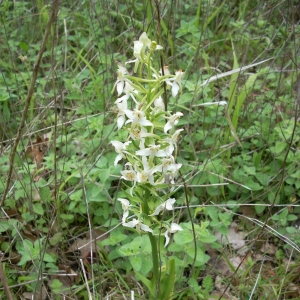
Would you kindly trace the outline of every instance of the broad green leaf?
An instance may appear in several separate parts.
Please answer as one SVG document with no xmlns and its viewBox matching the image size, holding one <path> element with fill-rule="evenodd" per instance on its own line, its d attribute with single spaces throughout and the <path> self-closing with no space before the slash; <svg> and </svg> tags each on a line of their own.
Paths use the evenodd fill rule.
<svg viewBox="0 0 300 300">
<path fill-rule="evenodd" d="M 54 293 L 59 293 L 60 291 L 60 289 L 62 286 L 63 285 L 61 281 L 57 279 L 53 279 L 53 280 L 50 285 L 51 289 Z"/>
<path fill-rule="evenodd" d="M 127 238 L 127 235 L 123 234 L 120 230 L 115 230 L 111 232 L 110 235 L 109 239 L 108 239 L 110 243 L 110 245 L 117 245 L 115 244 L 119 243 Z"/>
<path fill-rule="evenodd" d="M 63 234 L 61 233 L 63 232 L 58 232 L 53 235 L 55 236 L 52 236 L 49 240 L 50 244 L 53 246 L 57 245 L 62 239 Z"/>
<path fill-rule="evenodd" d="M 264 205 L 255 205 L 255 210 L 257 214 L 261 214 L 265 209 L 267 207 L 263 204 L 266 204 L 261 201 L 257 201 L 256 204 L 262 204 Z"/>
<path fill-rule="evenodd" d="M 60 218 L 66 221 L 72 222 L 74 219 L 74 215 L 68 214 L 62 214 L 61 213 Z"/>
<path fill-rule="evenodd" d="M 119 248 L 118 247 L 118 251 L 120 255 L 125 257 L 128 256 L 132 256 L 133 254 L 131 247 L 131 245 L 127 245 L 129 244 L 125 245 L 124 245 Z"/>
<path fill-rule="evenodd" d="M 291 214 L 287 216 L 287 221 L 294 221 L 298 219 L 298 217 L 296 215 L 292 214 Z"/>
<path fill-rule="evenodd" d="M 49 202 L 47 201 L 51 200 L 51 194 L 49 186 L 45 186 L 40 188 L 39 189 L 40 196 L 43 202 Z"/>
<path fill-rule="evenodd" d="M 28 45 L 24 42 L 23 41 L 19 43 L 20 48 L 25 52 L 28 50 Z"/>
<path fill-rule="evenodd" d="M 197 247 L 196 260 L 200 265 L 204 265 L 209 259 L 210 257 L 208 255 L 204 254 L 202 250 L 198 248 Z M 188 249 L 186 249 L 186 253 L 193 259 L 194 259 L 195 253 L 195 249 L 192 247 Z"/>
<path fill-rule="evenodd" d="M 270 178 L 268 175 L 269 174 L 263 173 L 258 172 L 258 173 L 255 174 L 255 176 L 260 183 L 264 186 L 268 186 Z"/>
<path fill-rule="evenodd" d="M 142 241 L 140 246 L 141 252 L 152 253 L 151 243 L 149 238 L 148 235 L 143 235 L 142 237 Z"/>
<path fill-rule="evenodd" d="M 142 265 L 140 271 L 142 274 L 146 275 L 152 270 L 153 266 L 152 260 L 150 256 L 149 255 L 145 255 L 141 254 L 142 261 Z"/>
<path fill-rule="evenodd" d="M 56 261 L 52 258 L 53 257 L 48 254 L 49 253 L 44 253 L 43 260 L 44 261 L 49 263 L 53 263 Z"/>
<path fill-rule="evenodd" d="M 137 253 L 140 252 L 140 247 L 142 242 L 142 238 L 143 237 L 139 236 L 135 238 L 134 238 L 130 244 L 131 248 L 133 252 L 133 253 Z"/>
<path fill-rule="evenodd" d="M 178 245 L 183 245 L 188 244 L 192 242 L 194 238 L 192 233 L 188 229 L 184 229 L 184 230 L 178 232 L 174 235 L 174 239 L 175 243 L 180 244 Z"/>
<path fill-rule="evenodd" d="M 1 233 L 7 231 L 11 226 L 9 223 L 9 222 L 2 220 L 0 222 L 0 231 Z"/>
<path fill-rule="evenodd" d="M 140 256 L 131 256 L 129 259 L 132 266 L 135 271 L 140 271 L 142 264 L 142 260 Z"/>
<path fill-rule="evenodd" d="M 245 185 L 253 191 L 258 191 L 263 189 L 263 187 L 259 184 L 255 182 L 250 178 L 248 178 L 245 183 Z"/>
<path fill-rule="evenodd" d="M 100 174 L 99 177 L 100 181 L 103 183 L 105 183 L 109 177 L 110 175 L 110 170 L 108 169 L 103 169 Z"/>
<path fill-rule="evenodd" d="M 107 162 L 108 162 L 106 157 L 102 156 L 101 156 L 97 162 L 96 165 L 99 169 L 103 169 L 107 167 Z"/>
<path fill-rule="evenodd" d="M 254 167 L 249 167 L 244 165 L 243 168 L 246 173 L 250 175 L 255 175 L 256 173 L 256 168 Z"/>
<path fill-rule="evenodd" d="M 200 230 L 202 231 L 198 234 L 197 235 L 197 240 L 199 240 L 204 243 L 212 243 L 216 241 L 217 239 L 210 231 L 205 229 L 206 230 Z"/>
<path fill-rule="evenodd" d="M 280 154 L 287 148 L 288 144 L 285 142 L 276 142 L 274 147 L 271 147 L 271 151 L 275 154 Z"/>
<path fill-rule="evenodd" d="M 183 245 L 175 243 L 173 243 L 168 246 L 168 251 L 172 252 L 176 252 L 183 251 L 184 247 L 183 249 Z"/>
<path fill-rule="evenodd" d="M 40 203 L 36 203 L 33 205 L 33 209 L 35 213 L 39 215 L 43 215 L 44 214 L 44 210 L 43 207 Z"/>
</svg>

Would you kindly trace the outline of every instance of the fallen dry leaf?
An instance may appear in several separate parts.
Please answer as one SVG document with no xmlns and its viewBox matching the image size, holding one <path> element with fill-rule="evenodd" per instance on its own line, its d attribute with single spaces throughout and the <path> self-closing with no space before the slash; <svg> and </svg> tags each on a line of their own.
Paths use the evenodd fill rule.
<svg viewBox="0 0 300 300">
<path fill-rule="evenodd" d="M 265 254 L 271 255 L 275 255 L 275 254 L 278 249 L 278 247 L 273 244 L 266 242 L 262 245 L 262 246 L 260 250 L 260 252 L 261 252 Z"/>
<path fill-rule="evenodd" d="M 48 143 L 49 139 L 47 138 L 45 138 L 45 139 L 39 136 L 36 137 L 36 142 L 32 142 L 28 145 L 25 153 L 27 158 L 29 158 L 34 162 L 37 164 L 37 169 L 39 169 L 43 166 L 42 165 L 44 154 L 47 151 L 48 147 Z"/>
<path fill-rule="evenodd" d="M 227 236 L 220 235 L 222 234 L 218 232 L 217 231 L 215 235 L 218 241 L 224 245 L 226 245 L 230 244 L 233 249 L 235 250 L 240 249 L 245 246 L 245 242 L 244 238 L 243 233 L 237 230 L 237 225 L 234 221 L 228 228 L 228 232 Z"/>
</svg>

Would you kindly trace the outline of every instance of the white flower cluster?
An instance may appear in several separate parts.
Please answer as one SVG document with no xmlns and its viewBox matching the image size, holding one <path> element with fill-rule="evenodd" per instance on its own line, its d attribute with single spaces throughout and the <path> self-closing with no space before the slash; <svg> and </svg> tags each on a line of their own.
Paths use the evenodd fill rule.
<svg viewBox="0 0 300 300">
<path fill-rule="evenodd" d="M 172 96 L 176 97 L 181 88 L 181 80 L 184 74 L 181 70 L 171 75 L 166 66 L 163 72 L 157 72 L 151 65 L 151 55 L 153 51 L 163 49 L 153 41 L 151 41 L 144 32 L 138 41 L 134 41 L 134 55 L 135 59 L 126 63 L 135 63 L 134 73 L 140 68 L 140 77 L 129 76 L 126 68 L 119 66 L 117 80 L 115 85 L 119 97 L 115 102 L 118 111 L 117 118 L 117 128 L 128 131 L 126 142 L 110 141 L 118 155 L 114 162 L 115 167 L 122 158 L 126 161 L 125 168 L 121 173 L 121 178 L 132 183 L 129 195 L 134 196 L 136 186 L 147 189 L 155 188 L 158 184 L 166 183 L 166 177 L 170 183 L 175 184 L 174 179 L 182 164 L 176 163 L 175 157 L 177 149 L 177 143 L 182 129 L 175 130 L 175 126 L 182 115 L 181 111 L 174 114 L 165 110 L 165 106 L 161 96 L 164 92 L 163 86 L 164 82 L 171 87 Z M 127 199 L 119 198 L 123 209 L 122 224 L 127 227 L 135 228 L 139 231 L 154 232 L 149 226 L 144 224 L 142 218 L 139 214 L 141 207 L 134 207 Z M 174 198 L 169 199 L 161 203 L 149 217 L 158 216 L 163 210 L 173 210 Z M 165 225 L 166 246 L 169 242 L 169 235 L 183 229 L 178 224 Z M 134 211 L 136 217 L 127 222 L 129 211 Z M 143 73 L 148 73 L 147 79 L 141 78 Z"/>
</svg>

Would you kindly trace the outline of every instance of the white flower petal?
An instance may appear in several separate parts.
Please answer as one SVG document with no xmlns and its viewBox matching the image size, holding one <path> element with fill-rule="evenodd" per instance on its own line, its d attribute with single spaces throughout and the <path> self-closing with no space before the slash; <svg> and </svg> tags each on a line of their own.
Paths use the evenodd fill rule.
<svg viewBox="0 0 300 300">
<path fill-rule="evenodd" d="M 123 95 L 123 96 L 118 98 L 114 103 L 117 103 L 115 104 L 120 103 L 124 101 L 127 101 L 129 99 L 129 95 L 127 94 Z"/>
<path fill-rule="evenodd" d="M 178 231 L 182 231 L 183 230 L 179 225 L 175 223 L 171 223 L 171 226 L 169 230 L 170 233 L 176 233 Z"/>
<path fill-rule="evenodd" d="M 172 85 L 172 96 L 175 97 L 176 97 L 179 91 L 179 87 L 178 83 L 174 81 Z"/>
<path fill-rule="evenodd" d="M 153 235 L 153 230 L 148 226 L 144 224 L 141 223 L 140 226 L 141 230 L 148 232 L 151 232 Z"/>
<path fill-rule="evenodd" d="M 166 247 L 169 243 L 170 239 L 168 235 L 169 231 L 168 233 L 168 230 L 167 230 L 164 235 L 166 239 L 166 241 L 164 247 Z"/>
<path fill-rule="evenodd" d="M 173 210 L 173 205 L 176 201 L 176 199 L 174 198 L 169 198 L 165 203 L 165 208 L 168 210 Z"/>
<path fill-rule="evenodd" d="M 115 159 L 114 164 L 115 168 L 118 163 L 123 157 L 123 156 L 120 152 L 120 155 L 119 153 Z"/>
<path fill-rule="evenodd" d="M 135 63 L 139 60 L 137 59 L 133 60 L 132 60 L 125 62 L 125 65 L 131 63 Z"/>
<path fill-rule="evenodd" d="M 122 206 L 122 208 L 124 211 L 128 210 L 129 206 L 131 206 L 129 200 L 122 198 L 118 198 L 117 200 L 121 202 Z"/>
<path fill-rule="evenodd" d="M 120 115 L 117 120 L 117 126 L 119 130 L 121 129 L 125 122 L 125 115 Z"/>
<path fill-rule="evenodd" d="M 165 125 L 164 128 L 164 132 L 167 133 L 167 131 L 174 127 L 174 125 L 176 125 L 177 124 L 180 117 L 184 115 L 182 114 L 184 113 L 178 112 L 173 115 L 169 117 L 167 117 L 168 121 Z"/>
<path fill-rule="evenodd" d="M 123 223 L 123 226 L 132 228 L 136 227 L 137 231 L 142 230 L 146 232 L 151 232 L 153 235 L 153 230 L 148 226 L 144 224 L 139 220 L 133 219 L 133 220 L 127 223 Z"/>
<path fill-rule="evenodd" d="M 146 149 L 142 149 L 135 152 L 136 155 L 144 156 L 148 156 L 152 153 L 151 152 L 150 148 L 144 148 Z"/>
<path fill-rule="evenodd" d="M 154 101 L 154 105 L 157 109 L 159 111 L 163 111 L 165 110 L 165 106 L 162 98 L 161 96 L 159 97 Z"/>
<path fill-rule="evenodd" d="M 139 123 L 141 126 L 152 126 L 153 128 L 153 125 L 150 121 L 145 118 L 146 119 L 142 119 Z"/>
<path fill-rule="evenodd" d="M 148 46 L 149 48 L 149 46 L 151 42 L 151 41 L 148 37 L 146 33 L 147 32 L 143 32 L 139 39 L 139 40 L 144 46 Z"/>
<path fill-rule="evenodd" d="M 122 91 L 123 92 L 125 82 L 122 80 L 123 81 L 119 81 L 117 84 L 117 90 L 118 96 L 121 95 Z"/>
<path fill-rule="evenodd" d="M 160 215 L 158 214 L 164 209 L 164 205 L 162 204 L 158 206 L 157 207 L 154 212 L 153 214 L 149 215 L 150 216 Z"/>
<path fill-rule="evenodd" d="M 171 122 L 169 121 L 165 124 L 164 129 L 164 133 L 167 133 L 171 128 L 172 130 L 173 126 Z"/>
<path fill-rule="evenodd" d="M 128 217 L 129 213 L 129 211 L 127 210 L 125 211 L 124 211 L 122 219 L 122 224 L 126 223 L 126 218 Z"/>
<path fill-rule="evenodd" d="M 122 149 L 124 149 L 124 143 L 123 143 L 119 141 L 111 141 L 111 144 L 115 147 L 115 151 L 118 153 L 121 153 Z"/>
<path fill-rule="evenodd" d="M 155 210 L 153 214 L 149 215 L 150 216 L 159 215 L 159 213 L 165 209 L 169 210 L 173 210 L 173 205 L 176 201 L 176 199 L 174 198 L 169 198 L 168 200 L 158 206 L 157 207 Z"/>
<path fill-rule="evenodd" d="M 135 219 L 133 219 L 133 220 L 127 223 L 124 223 L 122 224 L 123 226 L 132 228 L 136 227 L 137 223 L 138 225 L 140 221 Z"/>
</svg>

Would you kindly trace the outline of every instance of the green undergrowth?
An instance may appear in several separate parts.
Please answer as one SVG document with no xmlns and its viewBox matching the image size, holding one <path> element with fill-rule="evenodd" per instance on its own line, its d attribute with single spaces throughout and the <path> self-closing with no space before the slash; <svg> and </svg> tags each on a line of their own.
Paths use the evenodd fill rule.
<svg viewBox="0 0 300 300">
<path fill-rule="evenodd" d="M 167 99 L 169 111 L 184 113 L 177 126 L 184 128 L 178 149 L 178 162 L 183 164 L 175 192 L 177 210 L 164 216 L 181 224 L 183 229 L 171 238 L 170 246 L 164 248 L 163 233 L 159 249 L 161 278 L 167 278 L 170 273 L 166 258 L 174 260 L 176 272 L 173 299 L 299 299 L 299 232 L 300 144 L 298 74 L 299 57 L 298 28 L 299 14 L 296 1 L 231 1 L 211 0 L 164 2 L 159 4 L 161 22 L 158 27 L 156 1 L 99 1 L 65 1 L 61 3 L 40 65 L 33 95 L 13 166 L 8 192 L 1 208 L 0 229 L 0 242 L 3 273 L 13 299 L 60 299 L 64 296 L 74 299 L 134 299 L 148 299 L 145 279 L 153 279 L 150 241 L 147 235 L 134 233 L 120 225 L 123 210 L 116 198 L 128 196 L 128 190 L 120 189 L 121 162 L 114 168 L 115 152 L 109 141 L 123 139 L 126 133 L 117 129 L 114 105 L 117 95 L 111 93 L 116 79 L 117 65 L 132 58 L 132 43 L 144 31 L 165 48 L 166 57 L 156 56 L 155 64 L 159 67 L 161 58 L 173 73 L 180 69 L 185 70 L 182 93 L 177 97 Z M 0 6 L 1 53 L 0 60 L 0 197 L 5 192 L 10 165 L 10 153 L 20 122 L 36 60 L 51 11 L 51 1 L 7 1 Z M 264 63 L 202 85 L 204 81 L 213 76 L 269 59 Z M 224 244 L 222 240 L 232 239 L 232 224 L 236 224 L 235 230 L 242 234 L 243 246 L 237 249 L 230 241 Z M 0 299 L 8 299 L 1 283 Z M 225 100 L 227 105 L 204 105 Z M 186 198 L 190 204 L 191 219 L 186 206 Z"/>
</svg>

